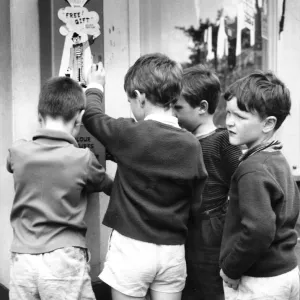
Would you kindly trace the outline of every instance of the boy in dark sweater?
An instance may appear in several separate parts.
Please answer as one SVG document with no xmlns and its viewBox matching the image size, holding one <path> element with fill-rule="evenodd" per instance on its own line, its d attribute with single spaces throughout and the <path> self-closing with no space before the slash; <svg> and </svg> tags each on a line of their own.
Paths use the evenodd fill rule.
<svg viewBox="0 0 300 300">
<path fill-rule="evenodd" d="M 112 296 L 114 300 L 131 299 L 144 299 L 149 288 L 152 300 L 180 300 L 186 277 L 186 267 L 184 245 L 187 234 L 187 225 L 190 214 L 196 215 L 200 208 L 202 191 L 207 174 L 204 165 L 200 146 L 196 138 L 190 133 L 179 127 L 177 119 L 173 116 L 172 105 L 180 95 L 181 89 L 182 70 L 179 64 L 162 54 L 149 54 L 139 58 L 126 74 L 124 85 L 133 114 L 137 121 L 130 118 L 114 119 L 104 114 L 101 108 L 103 93 L 98 89 L 87 89 L 86 93 L 88 100 L 86 112 L 83 118 L 83 122 L 88 130 L 106 147 L 116 160 L 118 167 L 109 204 L 103 224 L 113 229 L 109 244 L 108 254 L 100 278 L 112 287 Z M 100 63 L 97 70 L 93 70 L 89 77 L 89 83 L 94 82 L 104 85 L 105 77 L 103 67 Z"/>
<path fill-rule="evenodd" d="M 186 247 L 187 272 L 188 276 L 182 299 L 187 300 L 219 300 L 224 299 L 223 284 L 222 279 L 219 274 L 220 270 L 219 265 L 219 259 L 223 227 L 228 204 L 228 194 L 231 178 L 237 166 L 241 152 L 240 148 L 230 144 L 227 130 L 222 128 L 216 128 L 213 119 L 216 108 L 219 100 L 221 89 L 218 77 L 205 66 L 199 65 L 184 70 L 182 83 L 183 85 L 181 96 L 174 107 L 180 125 L 185 128 L 196 136 L 201 144 L 205 166 L 208 173 L 208 176 L 202 197 L 203 204 L 197 216 L 197 221 L 190 224 Z"/>
<path fill-rule="evenodd" d="M 283 83 L 272 73 L 258 71 L 239 80 L 230 86 L 225 95 L 227 115 L 226 120 L 230 143 L 234 145 L 246 145 L 248 149 L 242 158 L 231 182 L 229 206 L 224 228 L 220 259 L 221 275 L 224 281 L 225 299 L 263 299 L 294 300 L 299 299 L 299 280 L 297 260 L 294 250 L 297 240 L 297 234 L 294 228 L 299 214 L 299 192 L 288 164 L 280 150 L 276 149 L 278 142 L 274 140 L 273 135 L 283 122 L 290 111 L 291 103 L 289 92 Z"/>
<path fill-rule="evenodd" d="M 66 77 L 59 77 L 48 80 L 41 89 L 38 106 L 39 120 L 41 127 L 33 137 L 32 141 L 21 140 L 17 142 L 10 148 L 7 163 L 7 168 L 14 176 L 15 196 L 11 213 L 11 222 L 14 234 L 11 249 L 10 300 L 23 299 L 33 300 L 38 299 L 95 299 L 92 289 L 89 273 L 88 254 L 85 238 L 87 228 L 84 220 L 87 204 L 86 193 L 105 191 L 109 196 L 112 185 L 112 181 L 89 149 L 79 149 L 75 138 L 79 131 L 85 107 L 85 96 L 82 89 L 76 81 Z"/>
</svg>

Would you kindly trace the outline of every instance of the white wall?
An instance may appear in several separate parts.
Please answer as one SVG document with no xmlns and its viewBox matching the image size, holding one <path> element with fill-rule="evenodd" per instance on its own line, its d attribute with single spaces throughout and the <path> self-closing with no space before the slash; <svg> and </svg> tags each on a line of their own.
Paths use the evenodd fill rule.
<svg viewBox="0 0 300 300">
<path fill-rule="evenodd" d="M 300 59 L 300 0 L 288 0 L 286 3 L 286 8 L 284 29 L 280 36 L 278 43 L 278 49 L 277 72 L 278 76 L 282 79 L 290 90 L 292 102 L 291 116 L 287 118 L 279 132 L 279 136 L 284 145 L 283 151 L 287 158 L 291 166 L 296 166 L 299 174 L 300 168 L 300 94 L 299 81 Z M 279 22 L 282 9 L 282 1 L 278 1 Z"/>
<path fill-rule="evenodd" d="M 106 72 L 105 99 L 105 110 L 107 114 L 115 118 L 122 117 L 130 117 L 130 108 L 123 87 L 124 81 L 124 77 L 129 67 L 136 59 L 139 55 L 139 31 L 134 24 L 136 24 L 139 17 L 138 10 L 139 6 L 137 0 L 104 0 L 103 5 L 103 9 L 104 23 L 103 27 L 104 41 L 104 65 Z M 107 245 L 110 229 L 101 224 L 100 231 L 101 241 L 100 254 L 101 268 L 102 270 L 107 250 Z M 102 223 L 109 199 L 106 197 L 101 200 L 100 207 L 100 218 Z M 108 173 L 114 176 L 116 169 L 116 164 L 112 162 L 107 161 L 106 167 Z M 134 35 L 137 38 L 131 40 L 131 47 L 129 47 L 129 41 Z M 131 30 L 131 37 L 129 35 L 129 30 Z M 129 14 L 131 17 L 129 22 Z"/>
<path fill-rule="evenodd" d="M 0 283 L 8 286 L 9 261 L 9 250 L 12 234 L 9 222 L 9 217 L 13 194 L 12 178 L 6 170 L 6 158 L 8 153 L 8 149 L 11 144 L 12 138 L 12 125 L 11 80 L 11 65 L 10 36 L 10 9 L 9 2 L 2 3 L 0 14 L 1 41 L 0 46 L 0 72 L 1 76 L 0 87 L 0 246 Z"/>
<path fill-rule="evenodd" d="M 145 54 L 153 52 L 161 52 L 180 62 L 185 62 L 189 61 L 189 55 L 191 54 L 188 48 L 190 40 L 182 31 L 176 28 L 176 26 L 189 28 L 191 26 L 197 27 L 198 23 L 194 0 L 167 0 L 153 1 L 145 0 L 140 2 L 140 18 L 141 40 L 141 53 Z"/>
<path fill-rule="evenodd" d="M 2 31 L 0 49 L 0 70 L 1 74 L 0 91 L 0 112 L 1 116 L 0 125 L 0 162 L 1 166 L 0 175 L 0 244 L 0 282 L 8 286 L 9 282 L 9 250 L 12 238 L 12 232 L 9 220 L 10 212 L 14 194 L 12 177 L 5 169 L 7 150 L 11 145 L 12 141 L 22 138 L 30 139 L 36 130 L 37 122 L 37 106 L 40 87 L 40 76 L 38 0 L 11 0 L 2 5 L 0 16 L 0 22 Z M 139 24 L 139 0 L 104 0 L 104 24 L 102 31 L 104 38 L 104 63 L 107 75 L 107 81 L 105 89 L 106 112 L 114 117 L 123 117 L 130 116 L 130 111 L 126 95 L 123 89 L 123 82 L 125 74 L 129 67 L 140 55 L 139 40 L 139 30 L 136 25 Z M 101 224 L 100 228 L 90 230 L 88 235 L 89 243 L 94 248 L 99 246 L 93 242 L 93 237 L 98 240 L 95 234 L 100 236 L 100 259 L 96 258 L 100 262 L 100 266 L 94 266 L 92 276 L 97 281 L 97 276 L 102 268 L 106 253 L 109 229 Z M 88 210 L 89 217 L 98 218 L 102 221 L 109 199 L 101 193 L 100 200 L 100 211 Z M 117 166 L 113 163 L 107 163 L 107 169 L 109 173 L 114 174 Z"/>
<path fill-rule="evenodd" d="M 9 220 L 11 207 L 14 194 L 12 177 L 6 170 L 6 164 L 7 150 L 11 145 L 12 141 L 22 137 L 30 138 L 35 129 L 37 121 L 36 107 L 40 82 L 39 63 L 38 17 L 37 8 L 37 0 L 13 0 L 3 2 L 1 6 L 0 19 L 1 28 L 0 63 L 1 80 L 0 85 L 0 111 L 1 115 L 0 126 L 0 203 L 0 282 L 7 286 L 9 283 L 9 261 L 10 255 L 9 251 L 12 238 L 12 231 Z"/>
<path fill-rule="evenodd" d="M 12 82 L 13 88 L 12 92 L 13 108 L 13 140 L 24 138 L 30 139 L 38 126 L 37 117 L 37 106 L 40 87 L 40 71 L 39 48 L 39 21 L 37 0 L 29 0 L 25 1 L 19 0 L 11 0 L 11 10 L 10 14 L 11 20 L 11 42 L 12 64 Z"/>
</svg>

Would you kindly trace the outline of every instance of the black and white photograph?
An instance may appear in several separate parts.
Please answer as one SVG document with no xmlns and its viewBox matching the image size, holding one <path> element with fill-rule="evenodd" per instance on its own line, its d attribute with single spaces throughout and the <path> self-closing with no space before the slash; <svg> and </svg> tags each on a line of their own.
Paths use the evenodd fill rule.
<svg viewBox="0 0 300 300">
<path fill-rule="evenodd" d="M 2 0 L 0 16 L 0 300 L 300 300 L 300 74 L 300 0 Z"/>
</svg>

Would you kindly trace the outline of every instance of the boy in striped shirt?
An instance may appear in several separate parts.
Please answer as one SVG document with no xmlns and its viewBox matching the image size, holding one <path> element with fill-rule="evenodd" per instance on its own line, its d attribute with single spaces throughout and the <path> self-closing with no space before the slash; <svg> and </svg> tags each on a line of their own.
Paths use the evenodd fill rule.
<svg viewBox="0 0 300 300">
<path fill-rule="evenodd" d="M 231 177 L 237 167 L 241 151 L 239 147 L 230 145 L 227 129 L 221 128 L 217 128 L 213 121 L 214 115 L 219 99 L 221 91 L 220 84 L 218 77 L 206 67 L 199 65 L 184 70 L 182 84 L 183 82 L 183 89 L 180 97 L 174 107 L 175 113 L 181 126 L 194 134 L 198 139 L 201 144 L 205 166 L 208 173 L 208 178 L 204 189 L 202 209 L 198 215 L 197 221 L 190 224 L 188 237 L 186 245 L 187 274 L 188 272 L 187 282 L 182 299 L 213 300 L 219 300 L 224 298 L 222 279 L 219 274 L 220 270 L 219 265 L 219 256 L 224 222 L 228 204 L 228 194 Z"/>
</svg>

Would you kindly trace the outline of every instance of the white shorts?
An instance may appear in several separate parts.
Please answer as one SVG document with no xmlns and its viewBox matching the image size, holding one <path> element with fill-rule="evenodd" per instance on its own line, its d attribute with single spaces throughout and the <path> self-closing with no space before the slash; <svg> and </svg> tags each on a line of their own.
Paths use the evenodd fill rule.
<svg viewBox="0 0 300 300">
<path fill-rule="evenodd" d="M 299 271 L 297 266 L 295 269 L 284 274 L 272 277 L 256 277 L 242 276 L 240 283 L 237 290 L 230 288 L 223 282 L 224 286 L 225 300 L 281 300 L 299 300 Z"/>
<path fill-rule="evenodd" d="M 95 300 L 96 298 L 92 289 L 91 280 L 89 273 L 90 268 L 88 260 L 88 253 L 87 249 L 72 247 L 67 247 L 41 254 L 26 254 L 12 253 L 11 258 L 9 300 L 15 300 L 24 299 L 28 300 L 53 299 L 60 299 L 71 300 L 78 299 Z"/>
<path fill-rule="evenodd" d="M 114 289 L 126 295 L 134 297 L 144 297 L 149 289 L 160 292 L 169 293 L 174 293 L 181 292 L 185 286 L 186 274 L 185 249 L 183 245 L 157 245 L 132 239 L 121 234 L 114 230 L 109 241 L 108 251 L 104 265 L 104 269 L 98 277 L 103 281 L 109 285 Z"/>
</svg>

